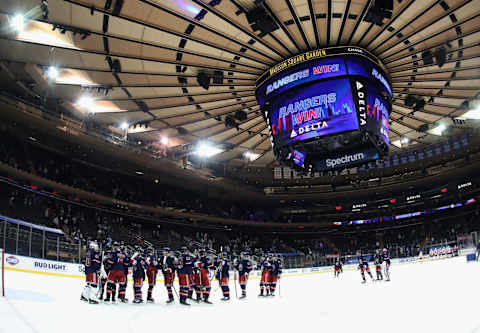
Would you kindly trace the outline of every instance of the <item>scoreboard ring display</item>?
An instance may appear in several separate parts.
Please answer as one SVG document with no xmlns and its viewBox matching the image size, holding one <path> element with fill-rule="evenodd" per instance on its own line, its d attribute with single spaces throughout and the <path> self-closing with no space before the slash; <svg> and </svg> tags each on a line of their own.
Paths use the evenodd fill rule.
<svg viewBox="0 0 480 333">
<path fill-rule="evenodd" d="M 311 51 L 287 59 L 269 69 L 256 82 L 256 97 L 270 132 L 270 139 L 275 157 L 281 164 L 305 171 L 323 171 L 347 168 L 366 163 L 383 157 L 389 153 L 389 118 L 391 111 L 392 88 L 384 66 L 378 58 L 362 48 L 345 46 L 328 48 Z"/>
</svg>

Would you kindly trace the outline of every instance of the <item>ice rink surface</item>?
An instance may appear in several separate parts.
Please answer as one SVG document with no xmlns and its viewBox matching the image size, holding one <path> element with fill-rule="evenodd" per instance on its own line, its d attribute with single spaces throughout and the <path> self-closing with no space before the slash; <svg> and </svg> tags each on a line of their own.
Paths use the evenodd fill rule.
<svg viewBox="0 0 480 333">
<path fill-rule="evenodd" d="M 154 291 L 155 304 L 135 304 L 89 305 L 78 300 L 84 283 L 81 279 L 6 271 L 6 298 L 0 298 L 0 332 L 16 333 L 33 332 L 51 333 L 78 332 L 86 333 L 93 332 L 188 332 L 192 333 L 209 332 L 302 332 L 356 332 L 419 332 L 480 333 L 480 311 L 478 304 L 480 293 L 480 263 L 467 263 L 465 257 L 391 267 L 391 282 L 373 282 L 369 280 L 362 286 L 359 271 L 346 271 L 336 280 L 331 273 L 292 277 L 284 277 L 281 281 L 281 297 L 278 289 L 275 298 L 259 298 L 259 280 L 249 280 L 247 300 L 235 300 L 234 284 L 230 282 L 232 301 L 220 302 L 221 293 L 216 283 L 212 288 L 211 305 L 194 303 L 189 307 L 180 306 L 177 301 L 171 305 L 165 304 L 166 292 L 163 285 L 157 285 Z M 132 299 L 132 288 L 129 282 L 127 298 Z"/>
</svg>

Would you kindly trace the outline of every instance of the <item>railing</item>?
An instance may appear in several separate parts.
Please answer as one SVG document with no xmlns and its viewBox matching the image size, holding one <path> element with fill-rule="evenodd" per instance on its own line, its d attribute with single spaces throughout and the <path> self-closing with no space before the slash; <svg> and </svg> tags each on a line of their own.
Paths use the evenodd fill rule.
<svg viewBox="0 0 480 333">
<path fill-rule="evenodd" d="M 39 231 L 34 228 L 12 223 L 5 220 L 0 220 L 0 247 L 4 248 L 6 253 L 66 262 L 77 263 L 81 263 L 86 251 L 86 244 L 79 241 L 70 242 L 64 236 L 45 231 Z M 473 236 L 477 232 L 473 232 L 466 241 L 460 238 L 456 241 L 449 241 L 426 245 L 420 248 L 414 248 L 410 251 L 405 251 L 405 246 L 394 246 L 389 249 L 391 258 L 400 258 L 418 256 L 421 251 L 424 255 L 428 255 L 430 248 L 449 245 L 453 247 L 457 245 L 460 250 L 467 248 L 474 248 L 475 241 Z M 333 265 L 336 257 L 318 253 L 308 254 L 309 255 L 302 254 L 283 257 L 283 265 L 285 269 L 294 268 L 317 267 Z M 341 256 L 346 260 L 356 257 L 355 254 Z M 375 253 L 368 253 L 366 255 L 372 255 Z"/>
<path fill-rule="evenodd" d="M 67 240 L 64 236 L 45 231 L 34 230 L 34 228 L 11 223 L 4 220 L 0 222 L 0 243 L 4 250 L 8 253 L 66 262 L 80 263 L 84 257 L 86 249 L 84 244 L 80 241 L 72 243 Z"/>
</svg>

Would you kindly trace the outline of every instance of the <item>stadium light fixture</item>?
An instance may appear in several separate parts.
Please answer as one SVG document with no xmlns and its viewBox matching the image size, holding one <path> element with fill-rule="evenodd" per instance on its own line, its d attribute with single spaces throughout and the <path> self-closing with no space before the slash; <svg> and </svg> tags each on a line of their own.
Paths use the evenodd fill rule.
<svg viewBox="0 0 480 333">
<path fill-rule="evenodd" d="M 409 138 L 407 137 L 405 137 L 401 139 L 401 142 L 400 140 L 401 145 L 408 145 L 409 141 Z"/>
<path fill-rule="evenodd" d="M 246 151 L 244 154 L 244 156 L 247 160 L 252 161 L 256 160 L 260 155 L 260 154 L 253 153 L 249 151 Z"/>
<path fill-rule="evenodd" d="M 480 120 L 480 107 L 479 105 L 476 109 L 470 110 L 466 112 L 462 115 L 459 117 L 456 118 L 458 119 L 467 119 L 476 120 Z"/>
<path fill-rule="evenodd" d="M 58 76 L 59 73 L 57 68 L 53 66 L 50 66 L 48 69 L 47 74 L 50 80 L 55 81 Z"/>
<path fill-rule="evenodd" d="M 127 130 L 129 126 L 128 123 L 124 122 L 120 125 L 120 128 L 123 130 Z"/>
<path fill-rule="evenodd" d="M 167 136 L 163 136 L 160 141 L 161 141 L 161 144 L 167 146 L 169 142 L 169 138 Z"/>
<path fill-rule="evenodd" d="M 24 16 L 20 14 L 18 14 L 14 16 L 11 21 L 11 25 L 14 29 L 15 30 L 19 32 L 23 32 L 25 23 Z"/>
<path fill-rule="evenodd" d="M 444 124 L 440 124 L 434 128 L 429 132 L 434 135 L 441 136 L 443 132 L 444 131 L 446 130 L 446 126 Z"/>
<path fill-rule="evenodd" d="M 219 148 L 212 145 L 211 143 L 207 142 L 201 142 L 197 145 L 196 149 L 195 154 L 199 156 L 200 157 L 208 158 L 218 154 L 222 152 L 222 149 Z"/>
<path fill-rule="evenodd" d="M 83 96 L 78 100 L 77 105 L 80 107 L 86 109 L 90 111 L 94 106 L 94 99 L 88 96 Z"/>
</svg>

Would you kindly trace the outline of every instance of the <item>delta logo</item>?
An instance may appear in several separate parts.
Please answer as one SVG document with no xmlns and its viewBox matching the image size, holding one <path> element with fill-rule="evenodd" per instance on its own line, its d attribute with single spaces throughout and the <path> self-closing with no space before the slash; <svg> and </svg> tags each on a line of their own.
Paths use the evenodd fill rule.
<svg viewBox="0 0 480 333">
<path fill-rule="evenodd" d="M 17 265 L 19 263 L 19 259 L 14 256 L 10 256 L 6 258 L 6 262 L 13 266 Z"/>
<path fill-rule="evenodd" d="M 320 129 L 328 127 L 328 123 L 325 121 L 319 121 L 321 122 L 316 122 L 312 124 L 307 125 L 303 127 L 298 128 L 298 130 L 297 131 L 293 130 L 290 135 L 290 138 L 293 138 L 299 135 L 300 135 L 313 131 L 320 130 Z"/>
</svg>

